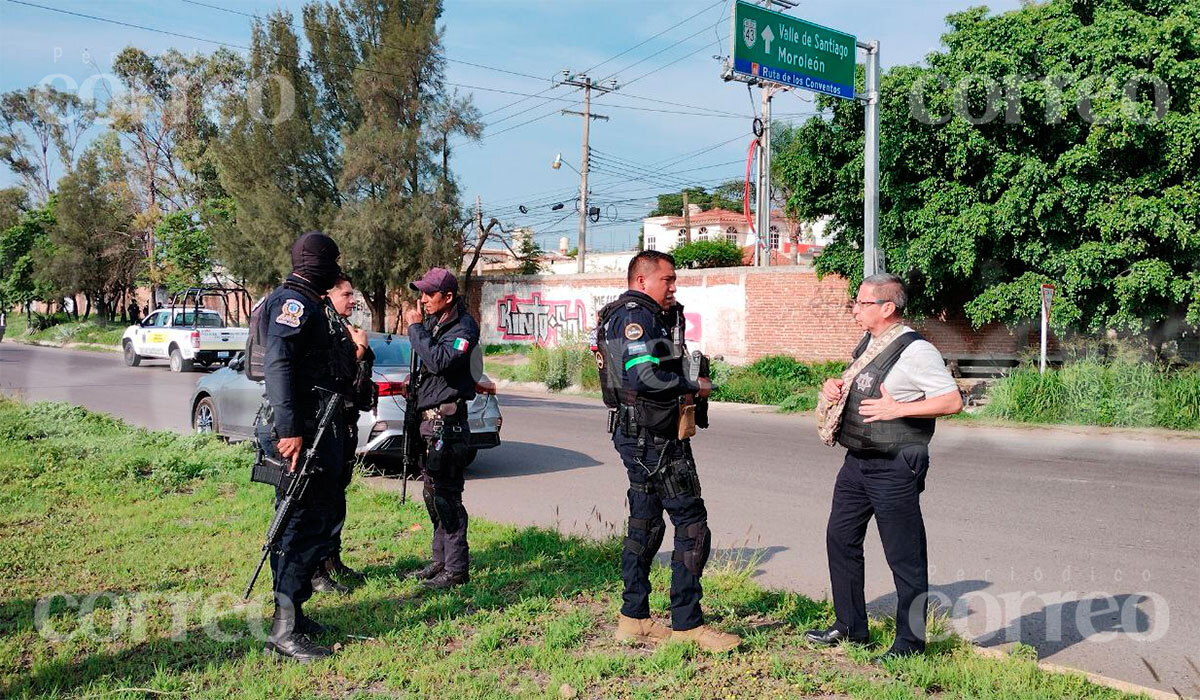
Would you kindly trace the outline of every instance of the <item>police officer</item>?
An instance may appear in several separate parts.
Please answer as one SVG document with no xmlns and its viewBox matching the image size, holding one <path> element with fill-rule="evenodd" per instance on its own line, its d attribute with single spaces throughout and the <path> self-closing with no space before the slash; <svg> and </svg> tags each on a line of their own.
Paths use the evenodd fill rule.
<svg viewBox="0 0 1200 700">
<path fill-rule="evenodd" d="M 249 358 L 252 366 L 261 355 L 261 372 L 265 379 L 267 414 L 256 430 L 261 449 L 295 469 L 302 454 L 311 443 L 322 401 L 315 387 L 342 392 L 348 379 L 336 355 L 336 337 L 324 309 L 322 297 L 342 273 L 338 265 L 339 248 L 331 238 L 319 232 L 309 232 L 298 238 L 291 248 L 292 272 L 263 302 L 252 325 Z M 326 430 L 316 456 L 316 473 L 280 537 L 279 546 L 270 554 L 275 610 L 267 649 L 284 657 L 306 662 L 331 655 L 331 649 L 313 643 L 309 635 L 319 634 L 324 628 L 304 615 L 302 606 L 312 595 L 312 578 L 328 549 L 329 536 L 341 516 L 344 427 L 337 421 Z M 277 488 L 277 499 L 283 495 L 283 487 Z"/>
<path fill-rule="evenodd" d="M 435 267 L 409 286 L 420 293 L 420 308 L 409 309 L 404 315 L 412 348 L 419 358 L 418 408 L 421 412 L 420 434 L 425 442 L 425 455 L 422 466 L 423 497 L 434 528 L 431 564 L 410 574 L 430 588 L 439 589 L 462 585 L 469 581 L 468 515 L 463 505 L 464 474 L 469 455 L 467 415 L 467 402 L 474 398 L 476 382 L 482 372 L 482 356 L 478 347 L 480 332 L 476 320 L 470 316 L 459 294 L 457 279 L 446 269 Z"/>
<path fill-rule="evenodd" d="M 669 638 L 694 642 L 705 651 L 725 651 L 738 647 L 740 638 L 705 625 L 700 603 L 702 595 L 701 575 L 710 553 L 711 537 L 690 442 L 687 410 L 681 410 L 694 396 L 706 397 L 711 385 L 706 378 L 688 376 L 683 366 L 682 336 L 672 342 L 664 315 L 677 311 L 675 302 L 676 276 L 673 257 L 653 250 L 640 252 L 628 265 L 628 291 L 600 311 L 595 344 L 606 403 L 611 407 L 609 428 L 616 448 L 627 470 L 629 511 L 628 530 L 621 557 L 624 591 L 616 638 L 654 644 Z M 650 568 L 665 535 L 664 508 L 671 519 L 674 530 L 674 551 L 671 564 L 671 629 L 649 618 Z M 686 423 L 681 431 L 681 415 Z"/>
<path fill-rule="evenodd" d="M 361 411 L 373 410 L 377 395 L 372 378 L 374 354 L 369 345 L 367 334 L 363 329 L 350 325 L 347 320 L 355 309 L 354 289 L 348 276 L 343 273 L 327 294 L 325 312 L 335 344 L 335 356 L 340 368 L 337 374 L 341 377 L 353 377 L 342 389 L 345 395 L 343 453 L 344 463 L 340 496 L 337 501 L 339 518 L 330 535 L 329 550 L 312 579 L 313 591 L 346 593 L 350 590 L 343 582 L 360 583 L 365 580 L 363 574 L 347 566 L 341 559 L 341 536 L 346 516 L 346 491 L 352 478 L 358 439 L 358 419 Z"/>
<path fill-rule="evenodd" d="M 926 536 L 920 502 L 929 465 L 928 447 L 937 417 L 956 413 L 962 409 L 961 396 L 937 349 L 902 322 L 901 313 L 907 298 L 903 282 L 895 275 L 879 274 L 865 278 L 852 305 L 855 320 L 866 333 L 853 355 L 854 361 L 840 379 L 826 380 L 818 410 L 823 439 L 831 445 L 834 439 L 848 450 L 837 478 L 827 530 L 827 549 L 836 622 L 826 630 L 806 630 L 805 638 L 819 645 L 835 645 L 847 640 L 862 643 L 869 641 L 865 601 L 863 542 L 870 517 L 875 516 L 885 555 L 897 589 L 896 636 L 892 647 L 881 657 L 886 659 L 924 652 L 928 589 Z"/>
</svg>

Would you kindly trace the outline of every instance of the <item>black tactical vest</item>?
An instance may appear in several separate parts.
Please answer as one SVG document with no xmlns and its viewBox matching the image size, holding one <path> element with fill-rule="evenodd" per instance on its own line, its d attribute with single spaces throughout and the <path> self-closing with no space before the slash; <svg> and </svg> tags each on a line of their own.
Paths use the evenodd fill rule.
<svg viewBox="0 0 1200 700">
<path fill-rule="evenodd" d="M 858 411 L 863 400 L 881 398 L 883 381 L 899 359 L 903 351 L 913 342 L 922 338 L 918 333 L 911 331 L 901 335 L 873 359 L 844 389 L 849 391 L 838 435 L 838 442 L 847 449 L 893 453 L 906 445 L 917 444 L 928 445 L 934 433 L 935 418 L 904 418 L 866 423 Z M 855 349 L 853 356 L 856 360 L 866 349 L 871 337 L 867 334 Z"/>
</svg>

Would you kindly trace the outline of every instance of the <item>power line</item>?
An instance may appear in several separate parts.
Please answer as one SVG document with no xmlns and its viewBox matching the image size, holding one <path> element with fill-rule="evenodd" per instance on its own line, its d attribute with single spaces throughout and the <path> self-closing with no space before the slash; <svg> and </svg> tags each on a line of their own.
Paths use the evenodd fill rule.
<svg viewBox="0 0 1200 700">
<path fill-rule="evenodd" d="M 551 80 L 544 76 L 538 76 L 499 67 L 476 63 L 443 55 L 441 59 L 448 62 L 457 63 L 482 69 L 543 81 Z M 197 0 L 179 0 L 185 3 L 246 17 L 257 20 L 262 19 L 258 14 L 245 12 L 215 5 Z M 376 43 L 368 42 L 373 48 L 388 48 L 409 53 L 421 54 L 421 51 L 383 42 Z M 313 28 L 328 37 L 330 32 L 318 27 Z"/>
<path fill-rule="evenodd" d="M 582 72 L 586 74 L 607 63 L 638 48 L 661 35 L 686 23 L 710 9 L 718 3 L 714 3 L 685 19 L 663 30 L 630 48 L 623 51 L 612 57 L 590 67 Z M 525 97 L 484 114 L 482 116 L 487 116 L 528 101 L 529 97 Z M 538 96 L 550 91 L 554 86 L 542 91 Z M 531 123 L 538 120 L 532 120 L 524 123 Z"/>
</svg>

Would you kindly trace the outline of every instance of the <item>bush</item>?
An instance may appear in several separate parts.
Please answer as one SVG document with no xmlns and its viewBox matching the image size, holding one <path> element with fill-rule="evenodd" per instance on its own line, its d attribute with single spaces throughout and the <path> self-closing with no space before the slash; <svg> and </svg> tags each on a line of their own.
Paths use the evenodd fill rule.
<svg viewBox="0 0 1200 700">
<path fill-rule="evenodd" d="M 734 368 L 724 362 L 714 362 L 712 369 L 713 381 L 716 388 L 713 393 L 713 399 L 721 401 L 778 405 L 789 411 L 808 410 L 815 407 L 816 390 L 827 378 L 840 375 L 847 367 L 843 362 L 804 363 L 784 354 L 762 358 L 747 366 Z"/>
<path fill-rule="evenodd" d="M 58 312 L 51 314 L 33 312 L 31 321 L 28 327 L 30 333 L 35 333 L 47 330 L 55 326 L 66 323 L 71 319 L 65 312 Z"/>
<path fill-rule="evenodd" d="M 1161 427 L 1173 429 L 1200 429 L 1200 369 L 1194 368 L 1177 371 L 1166 370 L 1151 363 L 1139 362 L 1121 356 L 1109 361 L 1091 355 L 1082 360 L 1042 374 L 1034 366 L 1024 366 L 993 386 L 984 413 L 993 417 L 1022 422 L 1049 423 L 1069 423 L 1106 426 L 1142 427 Z"/>
<path fill-rule="evenodd" d="M 678 267 L 691 268 L 706 268 L 740 266 L 742 262 L 742 250 L 734 243 L 721 240 L 719 241 L 695 241 L 678 246 L 671 251 Z"/>
</svg>

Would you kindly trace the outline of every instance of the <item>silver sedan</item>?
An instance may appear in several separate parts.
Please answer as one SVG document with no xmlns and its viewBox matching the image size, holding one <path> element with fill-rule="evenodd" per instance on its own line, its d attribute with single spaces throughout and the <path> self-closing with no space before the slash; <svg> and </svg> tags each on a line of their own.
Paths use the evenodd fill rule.
<svg viewBox="0 0 1200 700">
<path fill-rule="evenodd" d="M 368 340 L 375 355 L 374 380 L 379 388 L 379 400 L 375 411 L 360 413 L 356 453 L 365 457 L 382 458 L 385 462 L 398 460 L 401 455 L 405 407 L 405 402 L 397 390 L 409 373 L 411 347 L 407 337 L 381 333 L 371 333 Z M 197 380 L 190 404 L 192 426 L 197 433 L 214 433 L 231 440 L 244 440 L 253 438 L 253 421 L 264 396 L 264 383 L 251 380 L 245 376 L 243 358 L 239 355 L 226 366 Z M 484 376 L 477 384 L 477 395 L 468 405 L 469 442 L 472 461 L 478 450 L 499 446 L 502 418 L 493 383 Z"/>
</svg>

